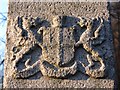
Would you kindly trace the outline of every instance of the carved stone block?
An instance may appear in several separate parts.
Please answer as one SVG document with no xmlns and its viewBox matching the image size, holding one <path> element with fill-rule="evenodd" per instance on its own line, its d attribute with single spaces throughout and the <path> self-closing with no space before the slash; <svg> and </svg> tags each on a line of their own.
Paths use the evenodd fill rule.
<svg viewBox="0 0 120 90">
<path fill-rule="evenodd" d="M 25 3 L 21 2 L 9 2 L 9 8 L 7 37 L 6 50 L 5 69 L 4 88 L 51 88 L 49 87 L 63 88 L 114 88 L 115 71 L 114 67 L 113 46 L 112 34 L 110 24 L 109 18 L 108 3 L 74 3 L 76 2 L 68 3 L 41 3 L 29 2 Z"/>
</svg>

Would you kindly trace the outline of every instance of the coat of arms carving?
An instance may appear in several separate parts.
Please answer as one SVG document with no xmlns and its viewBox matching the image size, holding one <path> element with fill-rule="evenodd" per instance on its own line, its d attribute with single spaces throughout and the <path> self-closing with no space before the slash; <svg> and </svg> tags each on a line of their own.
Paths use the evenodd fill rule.
<svg viewBox="0 0 120 90">
<path fill-rule="evenodd" d="M 70 20 L 68 16 L 55 16 L 51 22 L 45 21 L 47 20 L 42 20 L 39 18 L 21 17 L 17 17 L 14 22 L 14 35 L 16 38 L 16 42 L 12 48 L 12 56 L 11 60 L 13 64 L 13 71 L 12 76 L 15 78 L 28 78 L 35 75 L 36 73 L 41 72 L 42 75 L 45 76 L 53 78 L 67 78 L 75 75 L 79 72 L 84 73 L 84 74 L 94 78 L 101 78 L 105 77 L 106 73 L 105 59 L 104 56 L 107 51 L 107 50 L 101 53 L 100 52 L 100 48 L 102 48 L 98 46 L 104 46 L 104 42 L 106 41 L 105 37 L 105 33 L 104 20 L 102 17 L 90 18 L 88 18 L 78 17 L 75 22 Z M 86 53 L 83 58 L 88 63 L 84 63 L 84 61 L 81 62 L 80 58 L 75 58 L 82 55 L 81 54 L 75 55 L 80 52 L 82 52 L 81 49 L 84 49 L 85 53 Z"/>
</svg>

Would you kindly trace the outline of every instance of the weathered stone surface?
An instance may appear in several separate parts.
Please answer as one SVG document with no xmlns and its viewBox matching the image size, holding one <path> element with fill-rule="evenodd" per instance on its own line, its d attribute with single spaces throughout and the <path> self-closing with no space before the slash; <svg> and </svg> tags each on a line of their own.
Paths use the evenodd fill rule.
<svg viewBox="0 0 120 90">
<path fill-rule="evenodd" d="M 74 3 L 76 2 L 70 3 L 39 3 L 31 2 L 33 3 L 27 2 L 10 2 L 9 5 L 8 21 L 7 40 L 7 47 L 5 65 L 5 69 L 4 88 L 44 88 L 55 87 L 62 88 L 60 87 L 91 88 L 114 88 L 114 82 L 115 74 L 114 65 L 113 48 L 113 44 L 112 35 L 111 31 L 109 18 L 108 3 Z"/>
<path fill-rule="evenodd" d="M 108 80 L 102 79 L 104 80 L 100 79 L 99 80 L 97 79 L 91 79 L 91 78 L 87 80 L 72 80 L 56 79 L 52 79 L 47 77 L 43 77 L 37 80 L 16 80 L 18 79 L 14 80 L 16 79 L 12 80 L 14 79 L 11 80 L 6 83 L 8 86 L 6 87 L 11 88 L 23 88 L 24 85 L 24 88 L 99 88 L 97 89 L 102 88 L 107 88 L 112 89 L 114 86 L 114 81 L 112 80 Z"/>
</svg>

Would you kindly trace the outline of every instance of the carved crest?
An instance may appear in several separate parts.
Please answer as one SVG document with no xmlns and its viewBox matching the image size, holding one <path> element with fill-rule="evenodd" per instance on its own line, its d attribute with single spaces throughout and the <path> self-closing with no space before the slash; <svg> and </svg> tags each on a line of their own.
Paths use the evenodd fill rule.
<svg viewBox="0 0 120 90">
<path fill-rule="evenodd" d="M 30 77 L 34 75 L 38 72 L 41 72 L 43 76 L 53 77 L 58 78 L 65 78 L 69 76 L 70 75 L 74 75 L 81 70 L 79 70 L 79 65 L 80 63 L 85 70 L 83 72 L 91 77 L 97 78 L 104 77 L 105 73 L 105 66 L 104 61 L 102 57 L 99 52 L 94 49 L 94 46 L 102 44 L 105 40 L 104 36 L 105 34 L 103 28 L 104 30 L 104 21 L 102 18 L 86 19 L 80 17 L 79 20 L 72 25 L 71 26 L 65 26 L 66 22 L 65 20 L 65 16 L 55 16 L 57 17 L 53 18 L 52 24 L 48 27 L 47 28 L 44 24 L 44 20 L 40 20 L 39 18 L 33 18 L 17 17 L 15 23 L 15 29 L 14 33 L 16 33 L 18 39 L 17 42 L 12 49 L 12 57 L 11 59 L 13 63 L 13 72 L 12 76 L 14 76 L 14 78 L 26 78 Z M 81 49 L 80 48 L 86 49 L 85 50 L 87 54 L 86 57 L 89 64 L 85 65 L 75 58 L 76 57 L 75 53 L 77 49 Z M 79 34 L 79 39 L 76 39 L 75 32 L 82 29 L 86 30 L 80 35 Z M 100 63 L 100 67 L 99 68 L 91 69 L 94 65 L 94 61 L 96 61 Z M 20 68 L 19 64 L 20 62 L 24 62 L 24 67 Z M 99 23 L 98 24 L 97 28 L 95 27 L 95 23 Z M 37 57 L 35 62 L 34 59 L 34 58 L 36 56 Z M 32 58 L 33 60 L 34 62 L 31 64 Z M 70 25 L 69 22 L 66 24 Z"/>
</svg>

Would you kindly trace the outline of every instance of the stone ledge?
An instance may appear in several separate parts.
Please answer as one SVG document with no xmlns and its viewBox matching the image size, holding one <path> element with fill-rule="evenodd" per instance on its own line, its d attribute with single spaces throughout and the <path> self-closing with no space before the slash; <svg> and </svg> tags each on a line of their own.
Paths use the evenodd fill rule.
<svg viewBox="0 0 120 90">
<path fill-rule="evenodd" d="M 6 81 L 10 81 L 8 82 L 4 82 L 4 88 L 24 88 L 22 87 L 27 88 L 109 88 L 113 89 L 114 87 L 114 80 L 104 79 L 96 79 L 80 80 L 68 80 L 58 79 L 54 79 L 43 77 L 42 78 L 35 80 L 26 80 L 16 79 L 12 80 L 14 79 L 10 80 L 10 79 Z"/>
</svg>

